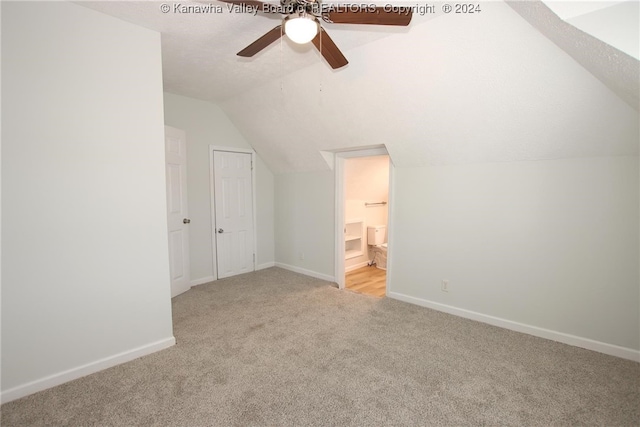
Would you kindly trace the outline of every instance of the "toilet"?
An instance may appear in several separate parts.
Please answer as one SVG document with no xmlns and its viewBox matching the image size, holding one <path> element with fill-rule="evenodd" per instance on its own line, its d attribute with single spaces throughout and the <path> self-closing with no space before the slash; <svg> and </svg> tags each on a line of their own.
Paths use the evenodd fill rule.
<svg viewBox="0 0 640 427">
<path fill-rule="evenodd" d="M 367 243 L 373 254 L 373 259 L 372 263 L 375 263 L 376 267 L 381 269 L 386 270 L 387 256 L 387 243 L 385 243 L 386 226 L 383 225 L 367 226 Z"/>
</svg>

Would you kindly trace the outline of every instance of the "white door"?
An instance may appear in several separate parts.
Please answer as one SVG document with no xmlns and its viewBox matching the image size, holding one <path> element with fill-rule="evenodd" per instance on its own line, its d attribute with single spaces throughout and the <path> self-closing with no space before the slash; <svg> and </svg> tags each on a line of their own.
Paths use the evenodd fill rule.
<svg viewBox="0 0 640 427">
<path fill-rule="evenodd" d="M 253 217 L 252 166 L 252 155 L 248 153 L 213 151 L 214 167 L 214 189 L 216 252 L 217 256 L 217 278 L 223 278 L 254 270 Z"/>
<path fill-rule="evenodd" d="M 165 131 L 166 166 L 167 207 L 168 213 L 169 255 L 171 280 L 171 297 L 176 296 L 190 289 L 189 229 L 188 231 L 190 221 L 188 217 L 187 204 L 187 177 L 186 140 L 184 131 L 166 126 Z"/>
</svg>

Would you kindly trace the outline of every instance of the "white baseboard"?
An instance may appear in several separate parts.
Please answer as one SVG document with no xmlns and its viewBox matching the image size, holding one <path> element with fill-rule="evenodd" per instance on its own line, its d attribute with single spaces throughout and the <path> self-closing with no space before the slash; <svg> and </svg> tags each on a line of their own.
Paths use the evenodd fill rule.
<svg viewBox="0 0 640 427">
<path fill-rule="evenodd" d="M 368 266 L 370 261 L 366 261 L 353 265 L 354 266 L 345 267 L 345 273 L 351 271 L 367 266 Z"/>
<path fill-rule="evenodd" d="M 0 395 L 0 403 L 6 403 L 49 388 L 83 377 L 103 370 L 138 358 L 164 349 L 175 345 L 175 339 L 172 335 L 171 337 L 137 348 L 111 356 L 71 369 L 3 391 Z"/>
<path fill-rule="evenodd" d="M 511 330 L 555 341 L 574 346 L 622 358 L 638 362 L 640 362 L 640 351 L 611 344 L 601 342 L 568 334 L 512 321 L 476 312 L 418 298 L 395 292 L 390 292 L 386 295 L 391 298 L 425 307 L 465 318 L 489 324 Z"/>
<path fill-rule="evenodd" d="M 205 277 L 193 280 L 190 281 L 190 285 L 191 287 L 200 285 L 211 282 L 217 280 L 212 276 L 209 276 Z"/>
<path fill-rule="evenodd" d="M 268 268 L 273 267 L 275 266 L 275 262 L 266 262 L 268 263 L 263 263 L 256 266 L 256 271 Z"/>
<path fill-rule="evenodd" d="M 335 282 L 335 278 L 331 276 L 313 271 L 290 265 L 276 262 L 275 266 L 308 276 L 331 282 Z"/>
</svg>

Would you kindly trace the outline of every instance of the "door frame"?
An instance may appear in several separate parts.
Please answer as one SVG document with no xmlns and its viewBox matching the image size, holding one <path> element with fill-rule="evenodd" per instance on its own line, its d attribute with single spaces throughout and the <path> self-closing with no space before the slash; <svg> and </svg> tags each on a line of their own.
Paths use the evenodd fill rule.
<svg viewBox="0 0 640 427">
<path fill-rule="evenodd" d="M 350 158 L 369 157 L 383 155 L 389 156 L 389 180 L 387 236 L 388 242 L 386 280 L 386 294 L 388 295 L 391 291 L 389 279 L 392 269 L 394 201 L 393 195 L 394 191 L 394 180 L 395 170 L 391 156 L 384 145 L 369 147 L 362 147 L 334 153 L 335 177 L 335 216 L 336 220 L 335 227 L 335 268 L 334 272 L 335 280 L 340 290 L 345 288 L 345 255 L 344 232 L 345 214 L 344 216 L 345 202 L 345 180 L 344 173 L 345 161 Z"/>
<path fill-rule="evenodd" d="M 215 170 L 214 165 L 214 151 L 251 154 L 251 165 L 252 205 L 253 241 L 253 271 L 256 271 L 257 259 L 257 229 L 256 206 L 256 154 L 254 150 L 249 149 L 209 145 L 209 168 L 210 202 L 211 224 L 212 263 L 213 280 L 218 280 L 217 251 L 216 241 L 217 237 L 216 232 L 215 199 L 215 195 L 214 174 Z"/>
</svg>

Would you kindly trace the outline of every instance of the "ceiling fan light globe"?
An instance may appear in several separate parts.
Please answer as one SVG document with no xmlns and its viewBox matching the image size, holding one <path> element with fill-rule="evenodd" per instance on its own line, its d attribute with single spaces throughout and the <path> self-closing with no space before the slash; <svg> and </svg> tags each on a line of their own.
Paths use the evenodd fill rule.
<svg viewBox="0 0 640 427">
<path fill-rule="evenodd" d="M 309 17 L 304 15 L 286 19 L 284 26 L 285 34 L 294 42 L 300 44 L 304 44 L 309 42 L 315 38 L 319 30 L 319 26 L 315 17 Z"/>
</svg>

